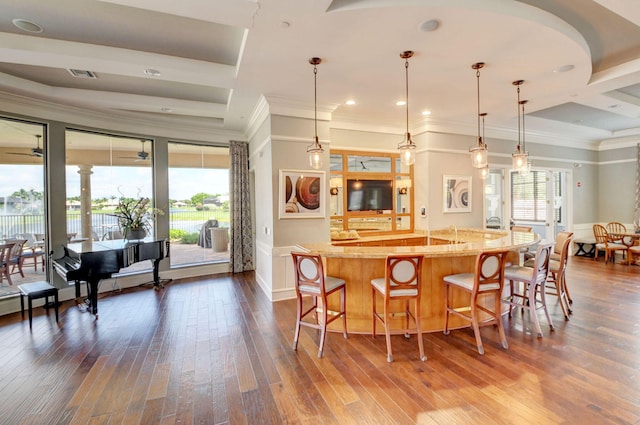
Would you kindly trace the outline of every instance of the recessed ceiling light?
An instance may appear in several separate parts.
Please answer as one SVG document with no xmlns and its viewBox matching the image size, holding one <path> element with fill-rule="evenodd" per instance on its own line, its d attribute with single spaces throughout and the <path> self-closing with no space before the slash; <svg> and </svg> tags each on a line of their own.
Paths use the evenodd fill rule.
<svg viewBox="0 0 640 425">
<path fill-rule="evenodd" d="M 431 115 L 431 111 L 427 110 L 426 110 L 422 112 L 422 115 L 425 116 Z"/>
<path fill-rule="evenodd" d="M 347 105 L 354 105 L 356 104 L 355 100 L 349 99 L 351 100 L 348 100 L 344 103 Z"/>
<path fill-rule="evenodd" d="M 155 69 L 145 69 L 144 72 L 144 74 L 151 76 L 156 77 L 161 75 L 161 72 Z"/>
<path fill-rule="evenodd" d="M 436 19 L 430 19 L 432 20 L 427 20 L 423 22 L 419 25 L 419 30 L 423 31 L 424 32 L 429 32 L 437 30 L 439 28 L 440 22 Z"/>
<path fill-rule="evenodd" d="M 281 21 L 281 25 L 280 23 L 281 28 L 285 28 L 285 29 L 290 27 L 290 23 L 287 21 Z"/>
<path fill-rule="evenodd" d="M 12 20 L 13 25 L 22 30 L 27 32 L 34 33 L 39 33 L 43 32 L 43 28 L 38 24 L 28 20 L 19 18 L 17 18 Z"/>
<path fill-rule="evenodd" d="M 396 104 L 396 106 L 402 106 L 406 105 L 406 101 L 402 100 L 401 101 L 397 101 Z"/>
<path fill-rule="evenodd" d="M 173 112 L 172 108 L 164 107 L 160 110 L 165 113 L 169 113 Z"/>
<path fill-rule="evenodd" d="M 612 109 L 616 109 L 622 106 L 619 104 L 611 104 L 613 105 L 609 105 L 608 108 Z"/>
<path fill-rule="evenodd" d="M 567 64 L 554 69 L 553 72 L 556 73 L 561 73 L 570 71 L 574 69 L 575 67 L 575 66 L 571 64 Z"/>
</svg>

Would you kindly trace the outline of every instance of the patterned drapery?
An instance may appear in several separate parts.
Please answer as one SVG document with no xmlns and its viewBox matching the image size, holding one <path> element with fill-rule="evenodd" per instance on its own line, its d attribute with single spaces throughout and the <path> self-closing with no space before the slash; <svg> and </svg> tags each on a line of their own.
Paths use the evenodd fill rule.
<svg viewBox="0 0 640 425">
<path fill-rule="evenodd" d="M 636 181 L 635 202 L 634 221 L 633 223 L 636 231 L 640 229 L 640 142 L 637 146 L 637 151 L 636 174 Z"/>
<path fill-rule="evenodd" d="M 248 148 L 248 144 L 244 142 L 231 141 L 229 150 L 230 156 L 230 197 L 231 219 L 230 264 L 230 268 L 233 273 L 241 272 L 254 269 L 253 258 L 253 237 L 251 217 Z"/>
</svg>

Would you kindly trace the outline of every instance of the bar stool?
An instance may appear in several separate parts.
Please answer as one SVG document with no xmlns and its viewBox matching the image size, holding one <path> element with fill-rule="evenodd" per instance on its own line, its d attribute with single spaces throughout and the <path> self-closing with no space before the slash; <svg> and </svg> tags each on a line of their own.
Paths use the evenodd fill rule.
<svg viewBox="0 0 640 425">
<path fill-rule="evenodd" d="M 390 312 L 390 301 L 395 300 L 404 301 L 405 328 L 400 331 L 405 333 L 405 338 L 409 338 L 409 324 L 409 317 L 413 318 L 418 341 L 420 360 L 426 361 L 420 324 L 420 307 L 422 263 L 424 257 L 420 255 L 391 255 L 386 258 L 385 277 L 371 279 L 372 295 L 373 338 L 376 336 L 376 324 L 379 320 L 385 328 L 385 332 L 387 351 L 387 362 L 393 362 L 389 317 L 395 313 Z M 376 308 L 376 294 L 382 296 L 384 305 L 383 314 L 379 314 Z M 413 300 L 415 313 L 411 313 L 409 306 L 410 300 Z"/>
<path fill-rule="evenodd" d="M 568 258 L 568 252 L 572 237 L 574 232 L 559 232 L 556 236 L 556 240 L 553 251 L 550 255 L 549 268 L 549 272 L 547 282 L 547 289 L 554 289 L 547 294 L 556 295 L 560 304 L 565 320 L 569 320 L 569 314 L 572 313 L 571 306 L 571 300 L 566 283 L 566 269 Z"/>
<path fill-rule="evenodd" d="M 479 330 L 480 326 L 497 325 L 503 349 L 507 349 L 508 345 L 502 322 L 501 309 L 501 297 L 504 280 L 505 261 L 509 251 L 501 251 L 481 252 L 477 255 L 475 263 L 475 271 L 471 273 L 462 273 L 443 277 L 445 285 L 445 306 L 446 310 L 444 332 L 445 336 L 449 334 L 449 315 L 452 314 L 470 322 L 474 333 L 478 352 L 483 356 L 484 350 Z M 451 287 L 454 287 L 469 294 L 469 302 L 467 306 L 457 307 L 452 306 Z M 481 298 L 486 300 L 487 296 L 493 297 L 493 309 L 480 302 Z M 480 320 L 480 311 L 490 317 Z"/>
<path fill-rule="evenodd" d="M 295 281 L 295 287 L 297 299 L 297 315 L 293 349 L 297 351 L 300 329 L 301 325 L 320 330 L 320 339 L 318 353 L 318 358 L 322 357 L 327 325 L 342 316 L 343 326 L 343 336 L 347 340 L 346 307 L 346 280 L 329 276 L 325 276 L 323 262 L 321 256 L 299 252 L 291 252 L 294 265 Z M 328 309 L 327 297 L 336 292 L 340 292 L 340 311 L 336 312 Z M 312 306 L 307 310 L 303 312 L 303 296 L 310 296 L 314 299 Z M 302 321 L 305 317 L 313 312 L 314 322 Z M 322 314 L 318 319 L 318 312 Z M 318 299 L 321 301 L 319 306 Z"/>
<path fill-rule="evenodd" d="M 533 267 L 514 265 L 505 268 L 504 278 L 510 282 L 510 294 L 503 301 L 509 305 L 509 317 L 512 317 L 512 310 L 514 306 L 529 310 L 535 325 L 538 337 L 542 337 L 542 333 L 536 311 L 543 308 L 552 332 L 554 327 L 546 305 L 545 287 L 549 270 L 550 255 L 552 251 L 553 243 L 549 243 L 538 246 Z M 520 292 L 517 287 L 519 282 L 523 282 L 523 287 Z"/>
</svg>

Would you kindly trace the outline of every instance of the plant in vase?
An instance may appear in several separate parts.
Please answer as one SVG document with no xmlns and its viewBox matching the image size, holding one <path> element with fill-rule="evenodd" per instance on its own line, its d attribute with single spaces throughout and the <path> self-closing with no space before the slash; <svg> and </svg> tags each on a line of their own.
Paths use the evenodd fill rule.
<svg viewBox="0 0 640 425">
<path fill-rule="evenodd" d="M 163 215 L 163 211 L 159 209 L 150 206 L 150 199 L 145 197 L 135 198 L 131 198 L 121 197 L 115 210 L 111 215 L 117 218 L 119 227 L 123 233 L 125 239 L 143 239 L 152 229 L 152 221 L 159 215 Z"/>
</svg>

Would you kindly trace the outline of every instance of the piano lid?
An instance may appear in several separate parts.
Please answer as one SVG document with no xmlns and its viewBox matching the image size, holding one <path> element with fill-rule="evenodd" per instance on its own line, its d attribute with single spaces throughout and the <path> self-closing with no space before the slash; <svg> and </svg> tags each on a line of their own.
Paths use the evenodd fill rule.
<svg viewBox="0 0 640 425">
<path fill-rule="evenodd" d="M 74 243 L 70 243 L 66 245 L 67 249 L 76 253 L 77 254 L 106 251 L 123 250 L 129 246 L 153 242 L 157 241 L 152 238 L 146 238 L 142 240 L 131 241 L 124 239 L 120 239 L 97 241 L 90 240 Z"/>
</svg>

